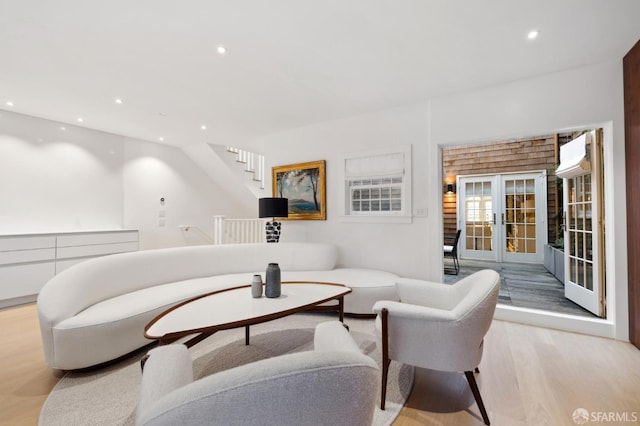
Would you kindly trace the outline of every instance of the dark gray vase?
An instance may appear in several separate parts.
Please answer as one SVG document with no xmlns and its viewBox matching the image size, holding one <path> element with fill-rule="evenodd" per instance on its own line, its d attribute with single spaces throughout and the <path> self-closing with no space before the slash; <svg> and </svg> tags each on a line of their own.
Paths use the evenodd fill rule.
<svg viewBox="0 0 640 426">
<path fill-rule="evenodd" d="M 265 296 L 268 298 L 278 298 L 281 294 L 281 272 L 278 263 L 269 263 L 266 271 L 266 275 Z"/>
</svg>

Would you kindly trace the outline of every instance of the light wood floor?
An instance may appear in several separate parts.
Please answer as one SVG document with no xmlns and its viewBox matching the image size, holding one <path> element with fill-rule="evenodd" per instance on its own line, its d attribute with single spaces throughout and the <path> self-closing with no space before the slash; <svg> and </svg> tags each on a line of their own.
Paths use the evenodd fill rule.
<svg viewBox="0 0 640 426">
<path fill-rule="evenodd" d="M 584 408 L 593 415 L 597 412 L 612 413 L 640 420 L 640 351 L 629 343 L 494 320 L 485 342 L 485 351 L 477 381 L 493 425 L 574 425 L 572 414 L 577 408 Z M 50 391 L 58 380 L 44 364 L 35 304 L 0 310 L 0 425 L 35 425 L 42 405 Z M 456 373 L 446 373 L 417 369 L 413 392 L 394 425 L 478 425 L 483 424 L 464 376 Z M 608 422 L 603 424 L 625 424 Z"/>
</svg>

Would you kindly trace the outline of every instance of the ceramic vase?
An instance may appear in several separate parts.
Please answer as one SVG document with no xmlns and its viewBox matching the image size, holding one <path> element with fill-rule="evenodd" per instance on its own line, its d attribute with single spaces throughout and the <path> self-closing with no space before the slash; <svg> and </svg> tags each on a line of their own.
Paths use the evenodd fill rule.
<svg viewBox="0 0 640 426">
<path fill-rule="evenodd" d="M 261 275 L 257 274 L 255 274 L 252 279 L 251 288 L 251 293 L 253 298 L 258 298 L 262 297 L 263 286 L 262 285 L 262 280 Z"/>
<path fill-rule="evenodd" d="M 276 298 L 280 296 L 281 292 L 281 274 L 279 266 L 277 263 L 269 263 L 269 264 L 266 270 L 266 277 L 265 296 L 268 298 Z"/>
</svg>

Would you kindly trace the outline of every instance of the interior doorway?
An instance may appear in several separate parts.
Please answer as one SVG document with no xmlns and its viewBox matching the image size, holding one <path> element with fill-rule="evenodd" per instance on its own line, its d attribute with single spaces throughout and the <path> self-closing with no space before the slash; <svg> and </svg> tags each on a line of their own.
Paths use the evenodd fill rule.
<svg viewBox="0 0 640 426">
<path fill-rule="evenodd" d="M 592 245 L 604 246 L 603 229 L 598 240 L 585 241 L 586 229 L 573 229 L 568 226 L 566 197 L 576 193 L 578 184 L 583 190 L 596 184 L 603 188 L 603 174 L 583 176 L 572 182 L 555 175 L 560 163 L 560 148 L 587 131 L 574 131 L 533 138 L 442 148 L 444 237 L 451 238 L 459 228 L 461 232 L 458 248 L 462 273 L 456 277 L 447 277 L 447 282 L 453 282 L 467 275 L 464 270 L 482 265 L 509 271 L 511 283 L 504 283 L 499 303 L 508 300 L 511 305 L 568 313 L 575 308 L 582 314 L 591 315 L 588 311 L 604 317 L 605 312 L 595 311 L 577 297 L 570 296 L 576 283 L 572 278 L 578 280 L 579 289 L 593 294 L 592 287 L 597 285 L 602 291 L 597 305 L 604 307 L 604 250 L 594 250 Z M 545 303 L 546 291 L 552 287 L 562 307 L 556 311 L 553 303 Z M 557 270 L 549 269 L 547 259 L 551 249 L 560 254 Z M 541 299 L 537 305 L 523 301 L 528 295 Z M 587 208 L 584 200 L 575 205 L 575 210 Z M 516 292 L 515 297 L 508 297 L 511 291 Z M 601 262 L 601 267 L 595 267 L 595 262 Z M 589 226 L 583 221 L 581 227 Z M 587 253 L 585 243 L 590 245 Z"/>
</svg>

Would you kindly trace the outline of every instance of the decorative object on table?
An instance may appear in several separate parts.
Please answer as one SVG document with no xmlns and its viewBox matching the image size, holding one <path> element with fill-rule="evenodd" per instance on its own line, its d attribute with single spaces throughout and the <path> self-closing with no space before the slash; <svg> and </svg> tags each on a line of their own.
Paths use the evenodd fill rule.
<svg viewBox="0 0 640 426">
<path fill-rule="evenodd" d="M 276 298 L 280 296 L 281 292 L 281 273 L 278 263 L 269 263 L 266 271 L 266 275 L 265 296 L 268 298 Z"/>
<path fill-rule="evenodd" d="M 288 210 L 288 218 L 300 220 L 326 220 L 325 160 L 274 167 L 272 167 L 272 192 L 273 196 L 285 197 L 289 199 Z"/>
<path fill-rule="evenodd" d="M 266 235 L 266 240 L 268 243 L 273 242 L 279 242 L 281 230 L 281 222 L 277 221 L 276 218 L 284 218 L 288 217 L 288 198 L 268 197 L 259 199 L 259 217 L 264 218 L 271 217 L 273 221 L 267 221 L 265 225 Z"/>
<path fill-rule="evenodd" d="M 262 297 L 262 290 L 263 292 L 262 284 L 262 280 L 261 275 L 257 274 L 255 274 L 252 279 L 251 288 L 251 293 L 253 298 L 258 298 Z"/>
</svg>

